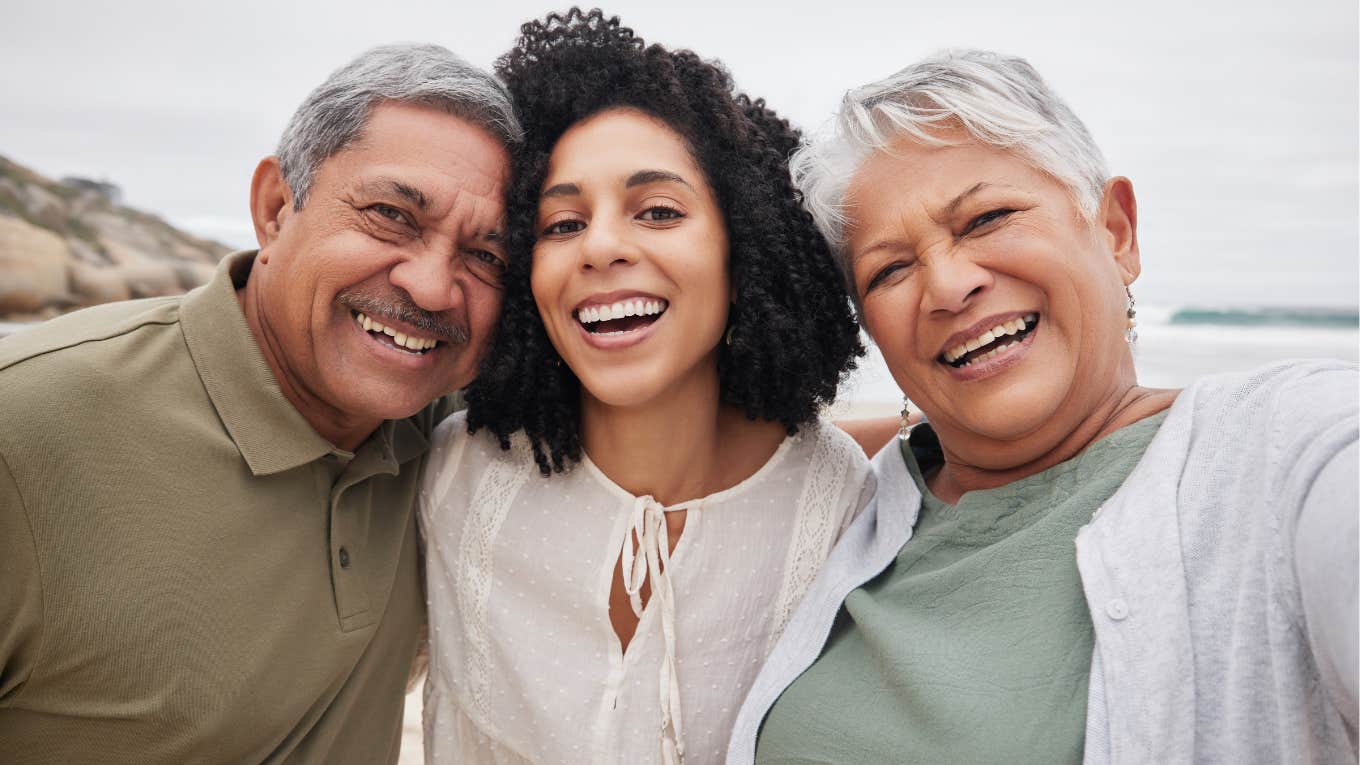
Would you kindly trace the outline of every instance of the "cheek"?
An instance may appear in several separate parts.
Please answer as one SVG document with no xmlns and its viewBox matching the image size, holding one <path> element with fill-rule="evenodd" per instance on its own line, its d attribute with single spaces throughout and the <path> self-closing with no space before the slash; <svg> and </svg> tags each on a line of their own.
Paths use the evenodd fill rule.
<svg viewBox="0 0 1360 765">
<path fill-rule="evenodd" d="M 557 305 L 566 284 L 566 274 L 562 273 L 562 269 L 554 265 L 552 259 L 541 258 L 536 252 L 531 270 L 530 287 L 535 306 L 551 339 L 554 339 L 557 331 L 556 322 L 559 312 Z"/>
<path fill-rule="evenodd" d="M 862 303 L 862 314 L 866 330 L 882 353 L 890 367 L 907 359 L 913 345 L 913 331 L 915 320 L 910 296 L 904 288 L 899 287 L 868 296 Z"/>
</svg>

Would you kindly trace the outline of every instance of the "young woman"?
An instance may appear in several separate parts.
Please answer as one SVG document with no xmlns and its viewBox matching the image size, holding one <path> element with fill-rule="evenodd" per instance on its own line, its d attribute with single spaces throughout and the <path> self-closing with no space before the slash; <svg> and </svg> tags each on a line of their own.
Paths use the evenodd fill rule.
<svg viewBox="0 0 1360 765">
<path fill-rule="evenodd" d="M 503 317 L 480 378 L 468 392 L 469 410 L 438 429 L 420 512 L 427 542 L 432 666 L 425 693 L 427 756 L 434 762 L 669 763 L 721 762 L 735 714 L 761 662 L 833 543 L 874 490 L 868 463 L 852 439 L 816 416 L 862 349 L 832 258 L 792 188 L 785 161 L 800 136 L 760 102 L 735 94 L 727 72 L 689 52 L 648 46 L 614 18 L 577 11 L 524 25 L 519 43 L 498 64 L 527 129 L 510 198 Z"/>
</svg>

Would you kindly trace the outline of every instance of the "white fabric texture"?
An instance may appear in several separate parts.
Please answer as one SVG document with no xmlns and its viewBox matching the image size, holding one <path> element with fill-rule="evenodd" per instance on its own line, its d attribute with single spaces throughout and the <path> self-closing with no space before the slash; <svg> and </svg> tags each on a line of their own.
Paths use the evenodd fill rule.
<svg viewBox="0 0 1360 765">
<path fill-rule="evenodd" d="M 838 537 L 874 493 L 874 476 L 867 460 L 852 439 L 829 423 L 817 420 L 785 440 L 763 467 L 734 488 L 665 508 L 650 497 L 635 497 L 611 481 L 587 458 L 562 474 L 543 478 L 521 433 L 505 452 L 486 431 L 470 436 L 461 412 L 437 428 L 421 496 L 420 519 L 425 539 L 430 628 L 430 668 L 424 690 L 425 756 L 429 763 L 698 764 L 722 762 L 737 708 L 765 658 Z M 640 616 L 636 632 L 624 653 L 607 614 L 615 565 L 622 559 L 626 590 Z M 685 526 L 673 553 L 669 553 L 664 512 L 686 509 Z M 644 609 L 637 595 L 646 581 L 652 594 Z"/>
<path fill-rule="evenodd" d="M 1356 763 L 1357 689 L 1358 558 L 1356 459 L 1360 427 L 1360 382 L 1354 366 L 1333 361 L 1283 362 L 1253 372 L 1208 376 L 1181 392 L 1137 466 L 1076 537 L 1077 566 L 1096 633 L 1088 692 L 1085 763 Z M 727 761 L 733 765 L 753 763 L 760 723 L 781 693 L 818 657 L 846 595 L 881 572 L 910 540 L 921 500 L 895 442 L 874 457 L 879 493 L 835 547 L 758 676 L 735 722 Z"/>
</svg>

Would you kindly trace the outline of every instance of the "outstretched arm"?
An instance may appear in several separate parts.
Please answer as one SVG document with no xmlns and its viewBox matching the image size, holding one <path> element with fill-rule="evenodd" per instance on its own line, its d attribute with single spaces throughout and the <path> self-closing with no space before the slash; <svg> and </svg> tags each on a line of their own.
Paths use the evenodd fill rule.
<svg viewBox="0 0 1360 765">
<path fill-rule="evenodd" d="M 1348 446 L 1339 450 L 1318 474 L 1305 499 L 1298 521 L 1294 543 L 1294 560 L 1310 646 L 1324 684 L 1353 733 L 1357 725 L 1357 653 L 1360 642 L 1360 588 L 1358 584 L 1360 507 L 1355 470 L 1360 461 L 1360 447 L 1353 439 Z"/>
</svg>

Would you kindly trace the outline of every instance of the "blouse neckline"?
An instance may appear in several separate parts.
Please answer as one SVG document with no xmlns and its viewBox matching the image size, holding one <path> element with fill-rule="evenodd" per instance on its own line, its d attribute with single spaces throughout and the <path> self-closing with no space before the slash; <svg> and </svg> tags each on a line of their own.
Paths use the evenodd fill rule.
<svg viewBox="0 0 1360 765">
<path fill-rule="evenodd" d="M 794 439 L 801 437 L 805 430 L 800 430 L 797 434 L 785 437 L 771 456 L 752 474 L 733 486 L 715 493 L 669 505 L 661 506 L 661 511 L 668 512 L 683 510 L 698 509 L 709 503 L 725 501 L 735 498 L 760 482 L 766 474 L 773 472 L 789 450 Z M 631 504 L 641 499 L 616 483 L 597 466 L 583 448 L 580 463 L 591 477 L 606 490 L 618 498 Z"/>
</svg>

